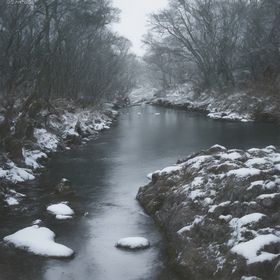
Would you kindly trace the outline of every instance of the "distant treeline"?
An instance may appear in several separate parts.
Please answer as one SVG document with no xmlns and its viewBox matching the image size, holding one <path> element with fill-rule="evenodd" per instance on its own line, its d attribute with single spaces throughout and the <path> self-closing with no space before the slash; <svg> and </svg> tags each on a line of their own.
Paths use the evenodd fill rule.
<svg viewBox="0 0 280 280">
<path fill-rule="evenodd" d="M 199 89 L 252 88 L 264 89 L 266 93 L 276 93 L 280 88 L 280 0 L 170 0 L 168 8 L 151 16 L 151 29 L 145 40 L 149 48 L 145 59 L 154 73 L 154 77 L 159 80 L 162 88 L 167 89 L 179 84 L 191 82 Z"/>
<path fill-rule="evenodd" d="M 135 57 L 128 52 L 130 44 L 125 38 L 119 36 L 112 31 L 111 24 L 117 19 L 118 11 L 111 6 L 111 2 L 106 0 L 0 0 L 0 99 L 5 101 L 12 98 L 22 96 L 30 96 L 42 98 L 46 100 L 59 97 L 84 100 L 92 102 L 98 102 L 111 97 L 125 94 L 131 87 L 133 83 L 132 67 Z"/>
</svg>

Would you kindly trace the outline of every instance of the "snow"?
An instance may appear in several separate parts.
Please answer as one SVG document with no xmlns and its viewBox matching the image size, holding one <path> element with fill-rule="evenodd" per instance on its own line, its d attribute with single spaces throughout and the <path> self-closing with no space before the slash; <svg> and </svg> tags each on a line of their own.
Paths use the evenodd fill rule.
<svg viewBox="0 0 280 280">
<path fill-rule="evenodd" d="M 11 161 L 7 163 L 9 169 L 4 169 L 0 168 L 0 178 L 4 178 L 14 183 L 27 181 L 30 180 L 34 180 L 35 178 L 30 169 L 25 168 L 17 167 L 14 162 Z"/>
<path fill-rule="evenodd" d="M 215 209 L 219 206 L 217 205 L 213 205 L 209 208 L 208 212 L 210 213 L 214 213 Z"/>
<path fill-rule="evenodd" d="M 174 165 L 176 166 L 170 166 L 165 168 L 160 171 L 161 174 L 170 174 L 170 173 L 178 171 L 182 169 L 183 168 L 179 165 Z"/>
<path fill-rule="evenodd" d="M 25 198 L 25 195 L 21 193 L 14 191 L 16 190 L 10 189 L 5 195 L 5 199 L 4 199 L 6 203 L 10 206 L 18 205 L 20 201 L 24 196 Z"/>
<path fill-rule="evenodd" d="M 9 191 L 11 194 L 12 195 L 18 198 L 26 197 L 26 195 L 15 191 L 16 190 L 10 189 Z"/>
<path fill-rule="evenodd" d="M 64 220 L 71 219 L 74 217 L 71 215 L 65 215 L 57 214 L 56 217 L 56 219 L 60 220 Z"/>
<path fill-rule="evenodd" d="M 177 165 L 183 168 L 176 174 L 172 173 L 163 178 L 164 182 L 155 180 L 139 191 L 147 195 L 139 198 L 146 205 L 161 193 L 167 193 L 166 201 L 155 215 L 162 215 L 176 220 L 177 227 L 168 227 L 168 218 L 164 224 L 172 238 L 171 242 L 176 241 L 175 232 L 185 245 L 178 249 L 177 259 L 183 262 L 185 255 L 191 258 L 191 254 L 188 250 L 188 243 L 201 252 L 206 257 L 211 256 L 211 266 L 213 261 L 219 266 L 220 256 L 226 260 L 221 266 L 222 271 L 227 264 L 233 270 L 244 271 L 243 275 L 250 271 L 244 264 L 258 263 L 270 261 L 274 259 L 273 266 L 280 257 L 280 234 L 278 222 L 270 217 L 278 216 L 277 204 L 280 193 L 280 175 L 276 165 L 280 165 L 280 154 L 273 148 L 243 150 L 233 149 L 220 149 L 218 145 L 190 156 L 184 161 Z M 225 232 L 223 241 L 217 236 L 208 235 L 202 247 L 198 232 L 212 230 L 212 225 L 216 228 Z M 228 251 L 237 254 L 228 259 Z M 212 253 L 211 246 L 217 246 Z M 274 242 L 279 244 L 266 246 Z M 179 208 L 180 212 L 172 210 Z M 263 201 L 260 199 L 268 199 Z"/>
<path fill-rule="evenodd" d="M 254 159 L 249 159 L 245 164 L 249 167 L 253 167 L 257 165 L 264 165 L 268 163 L 268 160 L 265 158 L 252 158 Z"/>
<path fill-rule="evenodd" d="M 262 280 L 262 279 L 255 276 L 242 276 L 240 280 Z"/>
<path fill-rule="evenodd" d="M 47 211 L 48 211 L 52 214 L 56 216 L 56 218 L 61 220 L 64 219 L 70 219 L 74 215 L 74 211 L 64 202 L 56 204 L 53 204 L 47 207 Z"/>
<path fill-rule="evenodd" d="M 141 237 L 127 237 L 121 239 L 116 243 L 116 247 L 124 248 L 129 249 L 141 249 L 148 248 L 150 245 L 149 241 L 145 238 Z"/>
<path fill-rule="evenodd" d="M 179 171 L 183 168 L 182 167 L 181 165 L 172 165 L 174 166 L 170 166 L 163 169 L 162 170 L 153 172 L 153 174 L 158 173 L 159 175 L 168 174 L 178 171 Z"/>
<path fill-rule="evenodd" d="M 205 192 L 201 191 L 203 190 L 197 189 L 192 191 L 191 191 L 189 195 L 189 198 L 192 200 L 194 200 L 198 198 L 203 198 L 205 196 Z"/>
<path fill-rule="evenodd" d="M 78 116 L 75 114 L 69 112 L 65 112 L 62 117 L 63 125 L 63 138 L 65 138 L 69 135 L 75 136 L 79 136 L 79 135 L 75 129 L 76 125 L 78 121 Z"/>
<path fill-rule="evenodd" d="M 103 130 L 104 129 L 108 129 L 109 128 L 103 121 L 102 123 L 98 123 L 94 125 L 94 130 L 99 131 Z"/>
<path fill-rule="evenodd" d="M 253 181 L 247 189 L 250 190 L 258 186 L 263 186 L 264 185 L 264 181 L 263 180 L 259 180 L 257 181 Z"/>
<path fill-rule="evenodd" d="M 198 156 L 191 159 L 186 162 L 186 164 L 191 165 L 192 165 L 193 168 L 198 169 L 199 169 L 204 162 L 208 160 L 212 159 L 212 156 L 205 155 L 207 156 Z"/>
<path fill-rule="evenodd" d="M 37 219 L 33 221 L 32 224 L 33 225 L 37 225 L 43 222 L 42 221 L 41 219 Z"/>
<path fill-rule="evenodd" d="M 232 152 L 230 153 L 223 153 L 221 154 L 221 158 L 230 160 L 235 161 L 233 160 L 238 160 L 243 157 L 238 153 L 236 152 Z"/>
<path fill-rule="evenodd" d="M 218 144 L 216 144 L 212 146 L 211 149 L 216 148 L 220 149 L 221 150 L 226 151 L 227 150 L 226 147 Z"/>
<path fill-rule="evenodd" d="M 206 197 L 204 200 L 205 205 L 208 205 L 213 204 L 213 199 L 209 197 Z"/>
<path fill-rule="evenodd" d="M 259 169 L 253 168 L 240 168 L 238 169 L 229 171 L 227 174 L 229 176 L 235 176 L 241 178 L 245 178 L 250 176 L 259 175 L 261 171 Z"/>
<path fill-rule="evenodd" d="M 25 162 L 26 165 L 32 167 L 34 169 L 40 168 L 41 166 L 37 161 L 42 158 L 47 158 L 47 155 L 41 151 L 40 150 L 36 150 L 32 151 L 30 150 L 22 149 L 22 151 Z"/>
<path fill-rule="evenodd" d="M 10 206 L 17 205 L 19 204 L 19 202 L 16 198 L 12 197 L 8 197 L 5 199 L 6 203 Z"/>
<path fill-rule="evenodd" d="M 238 222 L 240 226 L 248 225 L 249 224 L 255 222 L 253 223 L 257 222 L 266 216 L 267 215 L 265 215 L 261 213 L 254 213 L 246 215 L 241 218 L 238 219 Z"/>
<path fill-rule="evenodd" d="M 210 213 L 214 213 L 215 209 L 218 207 L 225 207 L 231 204 L 231 201 L 226 201 L 224 202 L 223 202 L 217 205 L 213 205 L 209 208 L 208 212 Z"/>
<path fill-rule="evenodd" d="M 279 195 L 280 197 L 280 193 L 273 193 L 271 194 L 264 194 L 260 195 L 255 199 L 261 200 L 269 198 L 273 199 L 275 197 Z"/>
<path fill-rule="evenodd" d="M 40 148 L 48 152 L 52 152 L 56 151 L 58 146 L 59 140 L 57 136 L 49 132 L 45 129 L 41 128 L 42 129 L 35 129 L 34 132 L 34 136 L 37 140 L 37 142 Z"/>
<path fill-rule="evenodd" d="M 243 234 L 247 229 L 245 226 L 247 225 L 256 223 L 266 216 L 265 215 L 261 213 L 253 213 L 244 216 L 240 218 L 233 218 L 229 223 L 232 228 L 233 228 L 232 239 L 230 239 L 228 243 L 230 245 L 244 240 Z"/>
<path fill-rule="evenodd" d="M 223 221 L 228 222 L 232 219 L 232 215 L 220 215 L 219 218 L 221 220 L 225 220 Z"/>
<path fill-rule="evenodd" d="M 207 114 L 208 117 L 214 119 L 222 119 L 227 120 L 238 121 L 247 122 L 252 121 L 252 120 L 248 114 L 241 114 L 234 112 L 223 111 L 221 112 L 212 112 Z"/>
<path fill-rule="evenodd" d="M 178 234 L 182 234 L 186 232 L 191 230 L 195 226 L 199 224 L 203 221 L 204 217 L 202 216 L 196 216 L 193 222 L 190 224 L 184 227 L 177 231 Z"/>
<path fill-rule="evenodd" d="M 192 182 L 192 187 L 196 188 L 197 187 L 201 186 L 203 183 L 203 177 L 197 176 L 199 177 L 195 177 Z"/>
<path fill-rule="evenodd" d="M 146 85 L 143 86 L 134 88 L 129 94 L 129 97 L 131 104 L 139 104 L 152 99 L 156 91 L 156 89 L 150 86 Z"/>
<path fill-rule="evenodd" d="M 247 264 L 251 264 L 259 262 L 270 261 L 279 256 L 280 254 L 274 254 L 266 252 L 261 252 L 262 249 L 266 246 L 275 243 L 280 243 L 280 238 L 273 234 L 269 234 L 265 235 L 260 235 L 249 241 L 240 243 L 234 246 L 231 250 L 232 252 L 242 256 L 247 260 Z"/>
<path fill-rule="evenodd" d="M 153 180 L 152 179 L 153 174 L 158 174 L 162 171 L 161 170 L 157 170 L 153 172 L 146 175 L 146 176 L 149 180 Z"/>
<path fill-rule="evenodd" d="M 27 251 L 34 254 L 49 257 L 69 257 L 73 255 L 73 250 L 65 246 L 54 241 L 55 235 L 50 229 L 43 227 L 39 227 L 37 224 L 32 226 L 28 227 L 18 231 L 15 233 L 4 238 L 4 241 L 10 244 L 12 244 L 16 247 Z"/>
</svg>

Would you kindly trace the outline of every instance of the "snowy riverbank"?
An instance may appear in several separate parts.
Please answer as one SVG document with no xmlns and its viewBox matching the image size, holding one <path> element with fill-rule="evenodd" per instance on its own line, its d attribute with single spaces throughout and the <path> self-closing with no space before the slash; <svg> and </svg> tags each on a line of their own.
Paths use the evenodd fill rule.
<svg viewBox="0 0 280 280">
<path fill-rule="evenodd" d="M 25 199 L 25 195 L 20 193 L 16 192 L 17 185 L 25 182 L 34 180 L 40 173 L 49 157 L 56 152 L 71 149 L 72 145 L 80 144 L 84 144 L 92 138 L 96 137 L 101 130 L 108 129 L 117 115 L 117 111 L 113 110 L 113 105 L 107 103 L 99 109 L 87 107 L 88 108 L 82 108 L 71 103 L 61 100 L 54 104 L 52 109 L 42 109 L 36 115 L 36 119 L 29 118 L 25 118 L 23 127 L 32 122 L 32 135 L 21 141 L 16 138 L 9 141 L 18 143 L 16 148 L 20 150 L 17 157 L 11 156 L 9 152 L 4 150 L 1 155 L 0 170 L 0 180 L 2 183 L 0 189 L 0 204 L 3 207 L 12 207 L 19 204 L 22 199 Z M 14 120 L 15 126 L 17 120 Z M 11 130 L 15 129 L 11 126 Z"/>
<path fill-rule="evenodd" d="M 280 105 L 279 101 L 277 97 L 256 95 L 248 92 L 241 92 L 229 94 L 218 94 L 214 92 L 210 92 L 198 94 L 194 93 L 190 85 L 184 85 L 175 90 L 166 91 L 165 93 L 153 95 L 155 96 L 149 99 L 149 103 L 156 105 L 193 111 L 200 111 L 204 113 L 209 117 L 213 119 L 221 119 L 235 121 L 241 121 L 245 122 L 257 120 L 274 121 L 279 121 L 280 119 L 279 109 Z"/>
<path fill-rule="evenodd" d="M 106 104 L 98 109 L 89 107 L 84 108 L 62 100 L 60 100 L 52 105 L 51 109 L 42 109 L 30 118 L 30 111 L 22 119 L 20 114 L 13 121 L 18 130 L 24 131 L 22 139 L 12 132 L 8 139 L 12 149 L 12 144 L 17 143 L 16 147 L 19 151 L 15 154 L 8 151 L 4 150 L 2 154 L 0 166 L 0 214 L 13 211 L 21 216 L 21 204 L 26 205 L 27 201 L 33 201 L 34 197 L 28 197 L 24 190 L 26 190 L 25 185 L 32 186 L 32 182 L 41 173 L 52 154 L 61 151 L 71 149 L 73 145 L 84 144 L 91 139 L 96 137 L 103 129 L 108 129 L 118 114 L 113 108 L 113 104 Z M 30 224 L 26 224 L 24 228 L 19 228 L 15 227 L 16 233 L 6 229 L 9 234 L 3 238 L 4 243 L 9 244 L 17 248 L 25 250 L 33 254 L 47 257 L 66 258 L 74 256 L 74 251 L 64 245 L 55 242 L 55 233 L 45 226 L 47 221 L 36 220 Z M 48 205 L 44 205 L 43 216 L 45 217 L 52 216 L 57 220 L 61 222 L 74 218 L 75 211 L 69 206 L 69 202 L 63 201 L 74 195 L 70 182 L 63 177 L 55 188 L 55 194 L 52 201 Z M 24 128 L 31 126 L 32 134 L 28 136 Z M 16 128 L 10 127 L 11 131 Z M 31 184 L 27 184 L 30 180 Z"/>
<path fill-rule="evenodd" d="M 150 174 L 151 182 L 140 189 L 137 198 L 146 210 L 165 231 L 169 241 L 170 259 L 183 279 L 263 279 L 278 280 L 280 271 L 280 218 L 279 214 L 280 196 L 280 153 L 275 147 L 270 146 L 263 149 L 235 150 L 229 150 L 224 147 L 217 145 L 209 149 L 193 155 L 178 164 Z"/>
</svg>

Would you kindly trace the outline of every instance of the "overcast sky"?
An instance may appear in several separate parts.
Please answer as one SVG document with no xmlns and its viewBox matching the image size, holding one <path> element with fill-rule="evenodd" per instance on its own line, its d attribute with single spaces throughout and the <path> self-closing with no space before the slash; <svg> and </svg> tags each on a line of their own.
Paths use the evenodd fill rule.
<svg viewBox="0 0 280 280">
<path fill-rule="evenodd" d="M 114 6 L 119 8 L 121 10 L 120 19 L 120 23 L 116 24 L 114 27 L 120 34 L 128 38 L 132 42 L 133 46 L 132 50 L 138 55 L 143 55 L 144 51 L 141 40 L 143 35 L 147 32 L 147 23 L 148 15 L 151 13 L 166 7 L 169 0 L 113 0 Z"/>
</svg>

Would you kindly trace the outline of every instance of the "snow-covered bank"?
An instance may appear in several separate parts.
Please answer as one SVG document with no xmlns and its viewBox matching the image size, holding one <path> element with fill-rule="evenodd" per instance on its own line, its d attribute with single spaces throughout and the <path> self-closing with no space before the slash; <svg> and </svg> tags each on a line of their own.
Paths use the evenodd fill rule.
<svg viewBox="0 0 280 280">
<path fill-rule="evenodd" d="M 0 204 L 8 206 L 15 205 L 19 203 L 15 195 L 11 194 L 9 189 L 15 187 L 17 183 L 25 183 L 23 182 L 34 180 L 36 176 L 40 174 L 40 170 L 43 168 L 46 161 L 54 152 L 71 149 L 71 145 L 86 143 L 89 139 L 97 136 L 100 131 L 109 128 L 118 113 L 114 110 L 112 104 L 106 104 L 97 109 L 90 107 L 83 108 L 70 102 L 63 100 L 59 100 L 53 103 L 51 108 L 42 107 L 34 116 L 30 117 L 30 112 L 24 116 L 20 113 L 14 120 L 14 127 L 10 127 L 10 136 L 6 136 L 7 140 L 3 139 L 6 145 L 2 151 L 0 162 L 0 181 L 4 181 L 10 187 L 0 188 L 0 198 L 4 198 Z M 18 137 L 17 132 L 13 132 L 15 128 L 22 133 L 21 138 Z M 12 153 L 16 148 L 18 151 L 16 157 Z"/>
<path fill-rule="evenodd" d="M 193 155 L 175 165 L 155 172 L 151 176 L 151 182 L 140 189 L 137 198 L 146 210 L 164 230 L 167 234 L 171 259 L 182 279 L 228 279 L 239 280 L 255 276 L 261 279 L 279 279 L 280 259 L 280 153 L 274 146 L 269 146 L 263 149 L 250 149 L 246 151 L 233 149 L 229 150 L 219 145 L 215 145 L 209 149 Z"/>
<path fill-rule="evenodd" d="M 135 88 L 130 92 L 129 97 L 129 98 L 131 105 L 139 105 L 149 101 L 153 99 L 156 92 L 156 89 L 148 85 L 146 86 L 140 86 Z"/>
<path fill-rule="evenodd" d="M 27 186 L 30 188 L 30 184 L 24 184 L 25 182 L 34 180 L 40 173 L 44 167 L 47 160 L 56 152 L 71 149 L 72 145 L 83 144 L 95 137 L 104 129 L 108 129 L 117 115 L 117 111 L 113 110 L 113 105 L 109 104 L 102 106 L 98 109 L 89 107 L 83 108 L 63 100 L 59 100 L 50 108 L 43 107 L 34 115 L 30 118 L 30 112 L 24 116 L 20 114 L 15 118 L 14 123 L 17 129 L 11 127 L 7 136 L 9 145 L 3 145 L 2 155 L 0 159 L 0 208 L 5 216 L 5 211 L 20 213 L 26 208 L 25 202 L 30 204 L 34 202 L 34 198 L 24 194 Z M 41 227 L 36 224 L 46 224 L 47 216 L 53 216 L 61 223 L 73 218 L 75 213 L 73 209 L 69 206 L 67 202 L 55 203 L 58 197 L 62 200 L 71 196 L 75 193 L 69 180 L 62 178 L 61 182 L 54 188 L 54 194 L 45 209 L 43 216 L 43 221 L 39 220 L 34 222 L 32 226 L 20 225 L 27 228 L 20 229 L 16 228 L 17 232 L 13 233 L 9 232 L 6 233 L 10 234 L 3 239 L 5 243 L 11 244 L 17 248 L 22 249 L 34 254 L 49 257 L 70 257 L 74 254 L 73 250 L 65 246 L 54 241 L 55 235 L 51 230 L 46 227 Z M 16 143 L 15 148 L 19 151 L 16 155 L 12 153 L 14 143 Z M 22 133 L 20 138 L 13 130 L 17 130 Z M 15 191 L 24 188 L 23 193 Z"/>
<path fill-rule="evenodd" d="M 150 245 L 149 241 L 145 238 L 141 237 L 128 237 L 120 239 L 116 244 L 116 247 L 126 249 L 134 250 L 141 249 L 145 249 L 149 247 Z"/>
<path fill-rule="evenodd" d="M 245 92 L 241 92 L 229 94 L 217 94 L 219 93 L 209 91 L 201 94 L 196 94 L 193 90 L 191 86 L 187 84 L 179 87 L 175 90 L 170 90 L 160 94 L 156 94 L 152 99 L 151 97 L 149 103 L 162 106 L 182 109 L 192 111 L 197 111 L 204 112 L 209 117 L 213 119 L 221 119 L 235 121 L 241 121 L 245 122 L 257 120 L 280 121 L 280 115 L 279 111 L 280 105 L 278 97 L 268 96 L 254 95 L 254 93 Z"/>
</svg>

